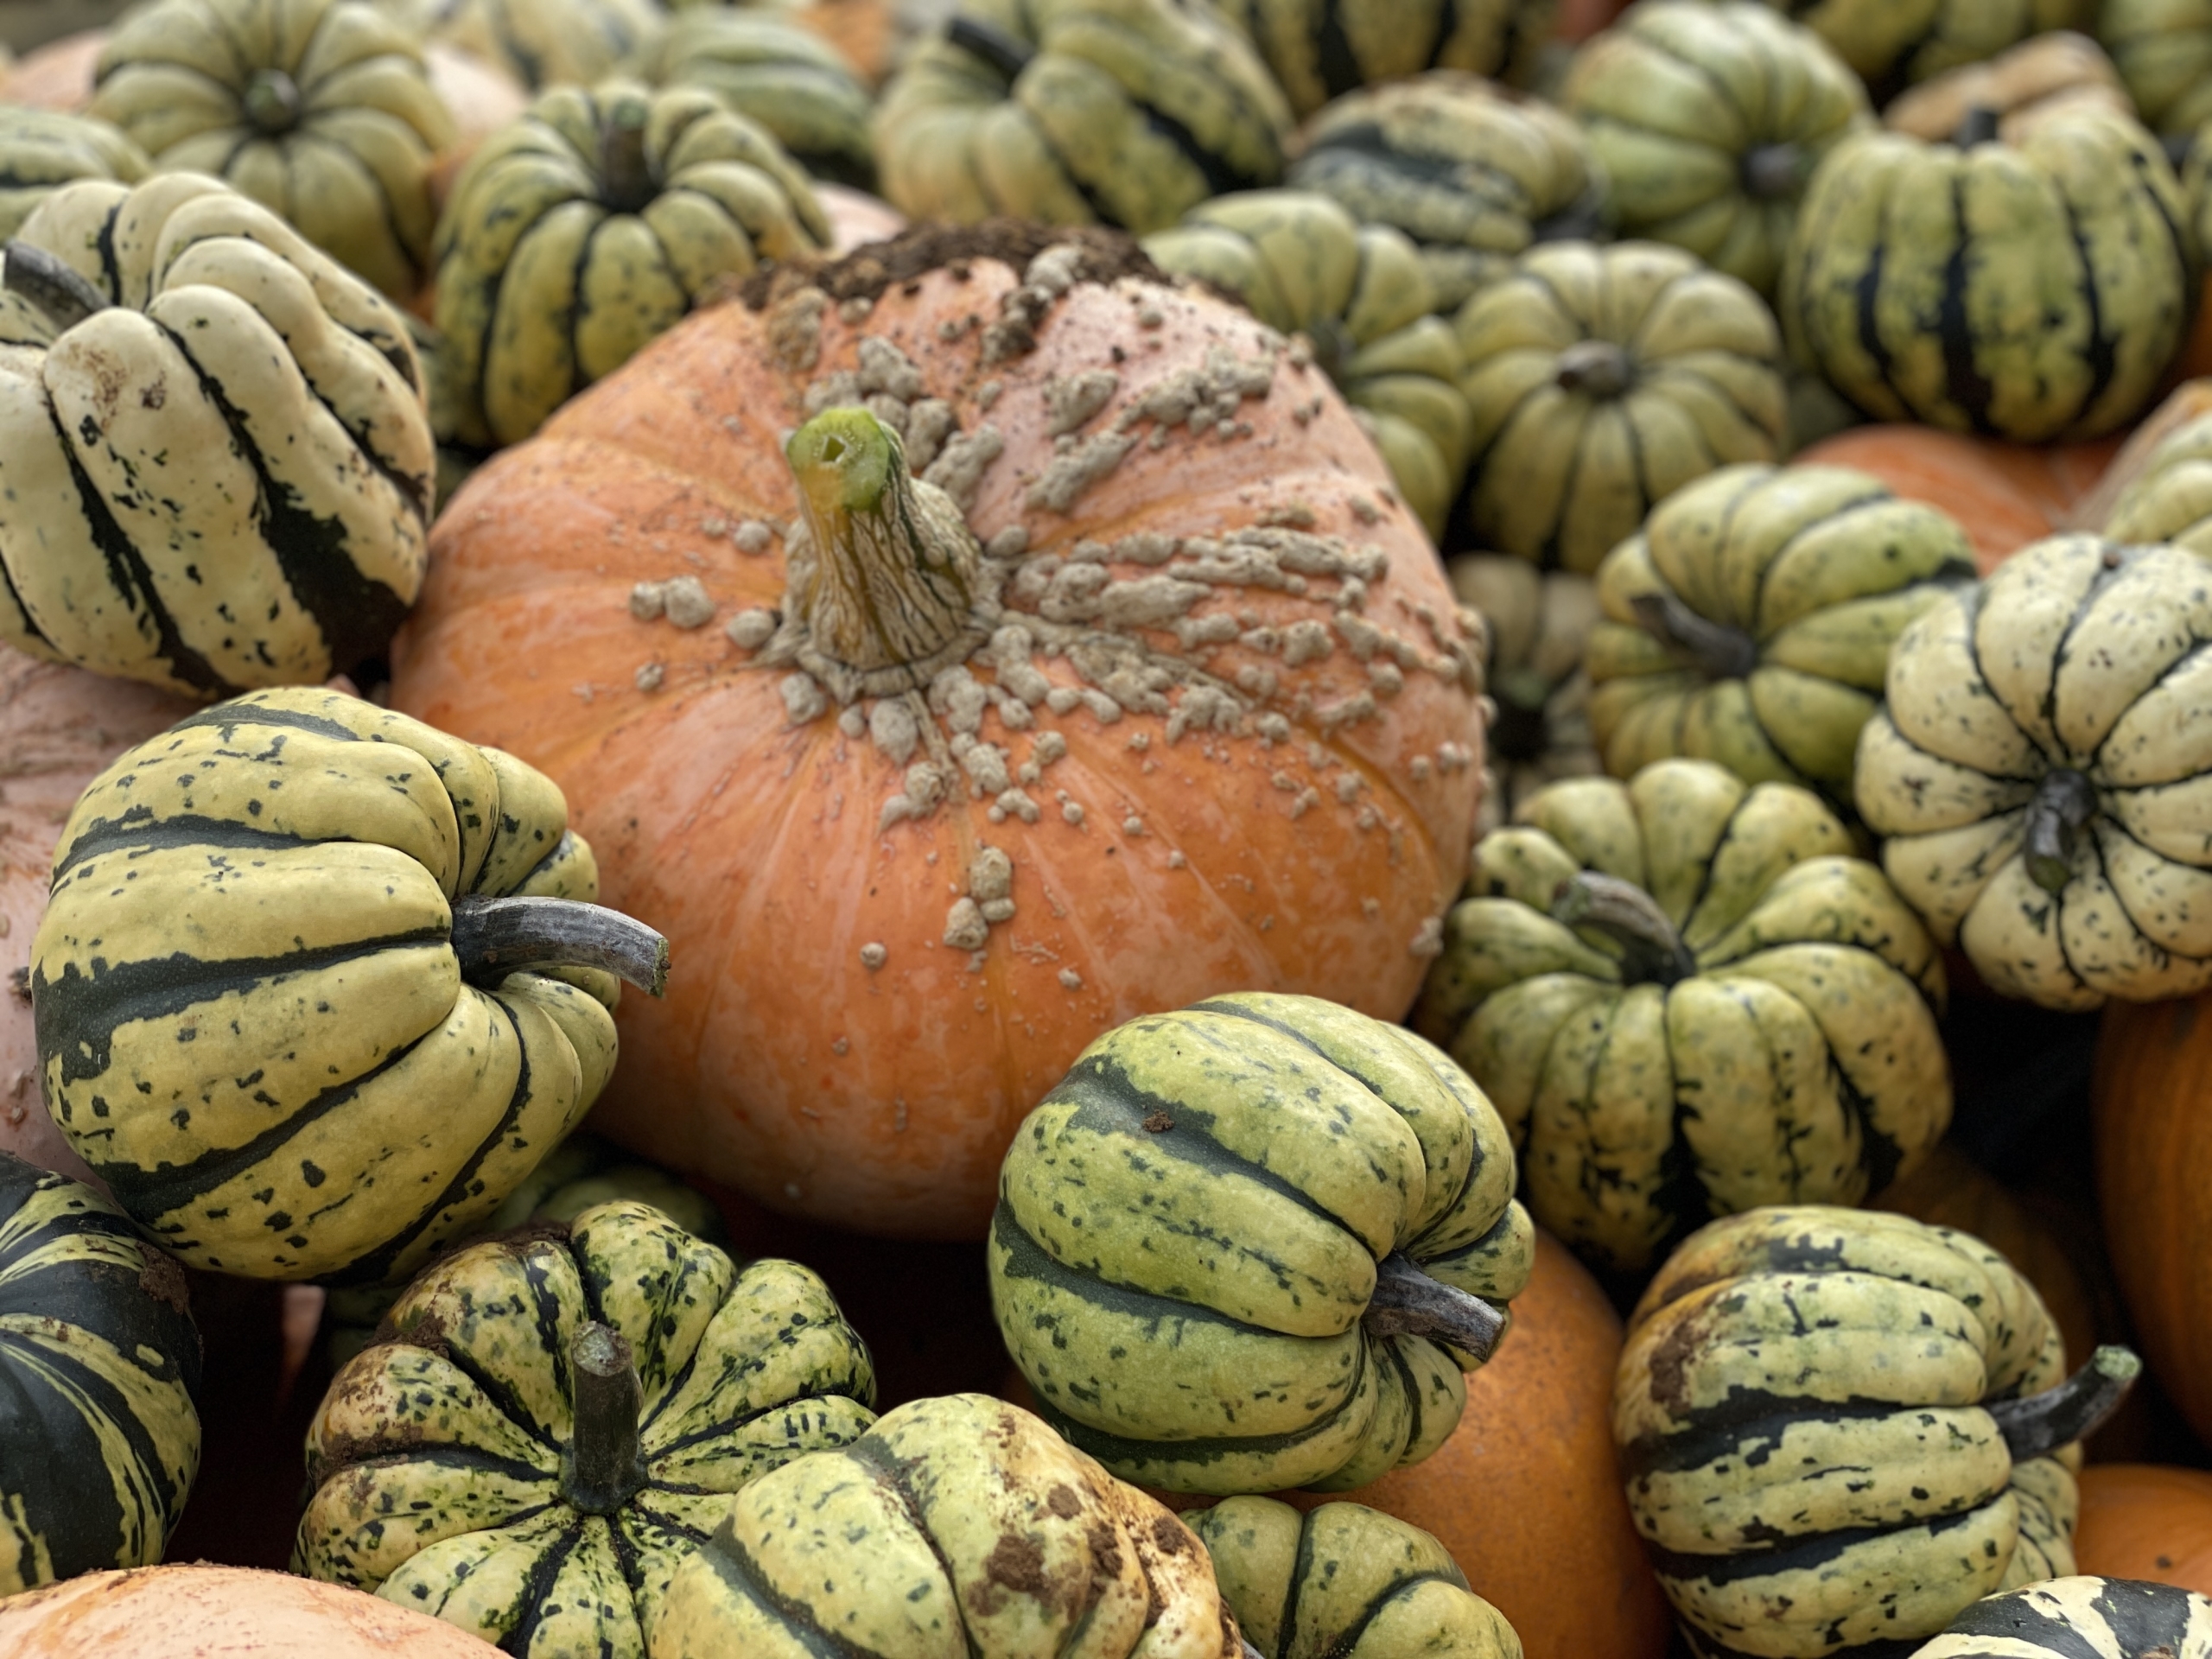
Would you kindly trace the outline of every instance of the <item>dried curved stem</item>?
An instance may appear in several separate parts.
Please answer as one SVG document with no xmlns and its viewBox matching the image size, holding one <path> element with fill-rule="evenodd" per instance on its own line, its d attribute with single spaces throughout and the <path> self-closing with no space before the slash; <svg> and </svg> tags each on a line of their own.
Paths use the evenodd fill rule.
<svg viewBox="0 0 2212 1659">
<path fill-rule="evenodd" d="M 598 161 L 601 204 L 617 213 L 636 213 L 653 201 L 656 192 L 646 149 L 647 108 L 642 100 L 622 101 L 610 112 L 601 132 Z"/>
<path fill-rule="evenodd" d="M 607 971 L 656 997 L 664 993 L 669 962 L 668 943 L 663 935 L 616 910 L 576 900 L 542 897 L 491 898 L 468 894 L 453 902 L 450 942 L 467 981 L 495 981 L 512 972 L 550 966 L 591 967 Z"/>
<path fill-rule="evenodd" d="M 1559 885 L 1550 908 L 1552 918 L 1568 925 L 1595 930 L 1616 940 L 1624 949 L 1622 972 L 1624 983 L 1671 985 L 1696 974 L 1697 962 L 1658 903 L 1634 883 L 1586 869 Z"/>
<path fill-rule="evenodd" d="M 2100 1345 L 2088 1363 L 2056 1387 L 2024 1399 L 2000 1402 L 1985 1408 L 1996 1421 L 2015 1464 L 2046 1455 L 2094 1432 L 2119 1408 L 2143 1370 L 2139 1357 L 2124 1345 Z"/>
<path fill-rule="evenodd" d="M 1996 141 L 1999 136 L 2002 112 L 1994 108 L 1984 105 L 1975 105 L 1967 110 L 1953 132 L 1950 142 L 1954 147 L 1962 149 Z"/>
<path fill-rule="evenodd" d="M 1741 629 L 1711 621 L 1669 591 L 1637 594 L 1629 601 L 1640 627 L 1666 647 L 1687 657 L 1708 680 L 1745 677 L 1758 665 L 1758 644 Z"/>
<path fill-rule="evenodd" d="M 965 16 L 957 16 L 947 27 L 946 41 L 987 62 L 1010 80 L 1017 77 L 1035 55 L 1033 50 L 1024 42 L 997 27 Z"/>
<path fill-rule="evenodd" d="M 2098 804 L 2095 790 L 2083 772 L 2069 768 L 2056 768 L 2045 775 L 2028 804 L 2024 823 L 2024 852 L 2028 874 L 2039 888 L 2056 895 L 2071 880 L 2073 856 L 2081 834 L 2095 815 Z"/>
<path fill-rule="evenodd" d="M 1624 348 L 1611 341 L 1588 339 L 1571 345 L 1560 353 L 1554 379 L 1561 389 L 1600 400 L 1609 400 L 1621 397 L 1635 384 L 1634 367 Z"/>
<path fill-rule="evenodd" d="M 1402 1252 L 1393 1252 L 1378 1264 L 1376 1288 L 1361 1323 L 1370 1334 L 1379 1337 L 1413 1335 L 1431 1338 L 1486 1363 L 1503 1335 L 1507 1316 L 1481 1298 L 1430 1277 Z"/>
<path fill-rule="evenodd" d="M 4 259 L 4 269 L 0 270 L 0 285 L 35 308 L 60 332 L 73 327 L 99 310 L 109 308 L 112 302 L 89 280 L 53 254 L 29 243 L 11 239 L 0 247 L 0 259 Z"/>
<path fill-rule="evenodd" d="M 605 1515 L 621 1508 L 645 1483 L 639 1431 L 642 1389 L 629 1343 L 609 1326 L 594 1321 L 583 1326 L 571 1344 L 573 1432 L 562 1494 L 572 1506 L 587 1513 Z"/>
</svg>

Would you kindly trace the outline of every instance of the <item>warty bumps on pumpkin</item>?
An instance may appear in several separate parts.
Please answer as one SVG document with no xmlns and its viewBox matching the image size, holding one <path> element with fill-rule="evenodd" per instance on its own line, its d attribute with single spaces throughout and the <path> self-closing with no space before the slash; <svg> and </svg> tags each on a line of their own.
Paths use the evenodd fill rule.
<svg viewBox="0 0 2212 1659">
<path fill-rule="evenodd" d="M 1427 543 L 1346 409 L 1306 354 L 1224 302 L 1162 286 L 1141 254 L 1105 232 L 924 229 L 804 277 L 791 270 L 686 322 L 477 474 L 439 524 L 430 590 L 394 666 L 397 705 L 525 755 L 564 785 L 600 854 L 607 900 L 664 926 L 687 966 L 663 1013 L 625 1012 L 626 1063 L 597 1121 L 616 1140 L 781 1208 L 893 1235 L 981 1236 L 1014 1128 L 1096 1033 L 1138 1014 L 1254 987 L 1320 995 L 1393 1019 L 1411 1001 L 1470 844 L 1482 744 L 1473 643 Z M 854 628 L 856 594 L 887 614 L 896 584 L 904 639 Z M 804 511 L 779 433 L 820 412 L 794 445 Z"/>
</svg>

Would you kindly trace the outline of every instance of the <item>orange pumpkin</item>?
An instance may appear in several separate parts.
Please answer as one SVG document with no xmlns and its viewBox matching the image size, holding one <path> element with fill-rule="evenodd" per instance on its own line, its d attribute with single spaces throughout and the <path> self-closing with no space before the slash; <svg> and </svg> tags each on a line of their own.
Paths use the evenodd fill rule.
<svg viewBox="0 0 2212 1659">
<path fill-rule="evenodd" d="M 0 102 L 80 113 L 91 99 L 95 65 L 109 35 L 106 29 L 94 28 L 64 35 L 23 54 L 0 73 Z"/>
<path fill-rule="evenodd" d="M 2166 1583 L 2212 1596 L 2212 1472 L 2156 1465 L 2093 1464 L 2079 1478 L 2081 1511 L 2074 1547 L 2078 1570 L 2084 1574 Z"/>
<path fill-rule="evenodd" d="M 668 931 L 676 969 L 665 1003 L 623 1008 L 624 1063 L 595 1119 L 614 1140 L 781 1209 L 884 1235 L 976 1238 L 985 1230 L 1002 1153 L 1020 1118 L 1100 1030 L 1236 988 L 1313 993 L 1394 1020 L 1410 1004 L 1465 867 L 1482 747 L 1472 641 L 1426 537 L 1319 366 L 1235 307 L 1162 284 L 1135 245 L 1109 233 L 1002 225 L 916 231 L 808 276 L 788 268 L 688 321 L 474 475 L 434 530 L 429 582 L 395 657 L 395 706 L 531 760 L 562 784 L 600 858 L 603 899 Z M 779 435 L 818 408 L 861 400 L 906 430 L 906 457 L 937 484 L 808 427 L 806 518 Z M 787 597 L 785 549 L 798 543 L 804 579 Z"/>
</svg>

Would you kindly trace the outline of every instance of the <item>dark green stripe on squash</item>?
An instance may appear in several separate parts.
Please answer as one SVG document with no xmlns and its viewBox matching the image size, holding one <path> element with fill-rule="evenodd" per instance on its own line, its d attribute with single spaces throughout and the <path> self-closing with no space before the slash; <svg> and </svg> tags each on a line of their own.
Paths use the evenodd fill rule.
<svg viewBox="0 0 2212 1659">
<path fill-rule="evenodd" d="M 1701 1581 L 1717 1587 L 1784 1573 L 1815 1573 L 1858 1546 L 1908 1533 L 1924 1532 L 1933 1540 L 1967 1526 L 1997 1494 L 1977 1503 L 1970 1503 L 1955 1512 L 1934 1517 L 1917 1516 L 1892 1526 L 1840 1529 L 1804 1536 L 1775 1548 L 1715 1555 L 1691 1554 L 1666 1550 L 1645 1539 L 1644 1550 L 1656 1572 L 1664 1580 Z"/>
<path fill-rule="evenodd" d="M 2194 1606 L 2190 1591 L 2170 1584 L 2107 1580 L 2091 1605 L 2105 1622 L 2117 1652 L 2126 1659 L 2162 1653 L 2177 1656 L 2187 1652 Z M 2017 1643 L 2025 1643 L 2059 1659 L 2112 1659 L 2108 1650 L 2079 1626 L 2050 1615 L 2025 1596 L 2009 1594 L 1974 1602 L 1947 1627 L 1945 1635 L 1988 1637 L 2005 1645 L 1991 1651 L 2018 1652 Z"/>
</svg>

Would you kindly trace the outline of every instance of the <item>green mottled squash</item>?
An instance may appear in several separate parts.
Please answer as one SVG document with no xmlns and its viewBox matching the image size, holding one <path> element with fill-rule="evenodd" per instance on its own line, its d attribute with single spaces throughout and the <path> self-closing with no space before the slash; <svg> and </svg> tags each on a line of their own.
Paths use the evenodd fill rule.
<svg viewBox="0 0 2212 1659">
<path fill-rule="evenodd" d="M 671 1575 L 719 1521 L 733 1492 L 804 1452 L 850 1443 L 872 1424 L 874 1379 L 868 1351 L 814 1272 L 786 1260 L 738 1264 L 645 1204 L 614 1202 L 465 1249 L 433 1267 L 404 1291 L 372 1345 L 338 1374 L 308 1429 L 307 1465 L 313 1493 L 299 1527 L 293 1570 L 434 1614 L 524 1659 L 564 1659 L 581 1654 L 639 1654 Z"/>
<path fill-rule="evenodd" d="M 0 301 L 0 638 L 22 651 L 207 700 L 254 686 L 315 682 L 380 660 L 423 582 L 434 460 L 420 367 L 398 311 L 263 207 L 207 176 L 162 174 L 137 185 L 83 181 L 49 194 L 5 247 Z"/>
<path fill-rule="evenodd" d="M 712 92 L 731 109 L 761 125 L 811 175 L 865 190 L 874 190 L 875 174 L 870 134 L 871 94 L 843 56 L 813 32 L 777 15 L 698 5 L 681 11 L 659 30 L 632 65 L 636 72 L 655 85 L 696 86 Z"/>
<path fill-rule="evenodd" d="M 1513 260 L 1535 242 L 1594 234 L 1600 222 L 1601 193 L 1580 129 L 1549 105 L 1461 71 L 1440 70 L 1346 93 L 1323 108 L 1300 129 L 1286 182 L 1333 197 L 1362 223 L 1394 226 L 1420 244 L 1440 310 L 1455 309 L 1474 291 L 1511 270 Z"/>
<path fill-rule="evenodd" d="M 1916 1653 L 1916 1659 L 2071 1659 L 2087 1652 L 2118 1659 L 2206 1659 L 2212 1655 L 2212 1599 L 2170 1584 L 2093 1576 L 2068 1576 L 2026 1585 L 1974 1603 Z"/>
<path fill-rule="evenodd" d="M 651 1631 L 650 1659 L 810 1659 L 830 1654 L 868 1654 L 881 1659 L 1025 1659 L 1039 1654 L 1081 1654 L 1088 1659 L 1238 1659 L 1243 1649 L 1204 1550 L 1186 1528 L 1153 1498 L 1115 1478 L 1029 1414 L 990 1397 L 969 1394 L 917 1400 L 890 1412 L 851 1445 L 795 1459 L 741 1491 L 719 1527 L 677 1571 Z"/>
<path fill-rule="evenodd" d="M 2111 57 L 2145 124 L 2162 135 L 2187 137 L 2212 121 L 2212 4 L 2204 0 L 2101 0 L 2096 20 L 2096 36 Z"/>
<path fill-rule="evenodd" d="M 1329 1503 L 1303 1514 L 1286 1503 L 1260 1496 L 1237 1496 L 1182 1516 L 1206 1548 L 1221 1592 L 1248 1643 L 1267 1659 L 1518 1659 L 1522 1647 L 1512 1626 L 1495 1607 L 1471 1592 L 1459 1566 L 1433 1535 L 1379 1510 L 1352 1503 Z"/>
<path fill-rule="evenodd" d="M 2031 442 L 2092 437 L 2119 429 L 2145 409 L 2186 338 L 2197 288 L 2197 257 L 2177 178 L 2158 140 L 2137 123 L 2108 109 L 2075 104 L 2027 123 L 2017 144 L 1999 141 L 1994 115 L 1978 111 L 1946 144 L 1886 131 L 1856 135 L 1830 151 L 1816 172 L 1796 221 L 1777 305 L 1794 353 L 1868 416 Z"/>
<path fill-rule="evenodd" d="M 1812 792 L 1781 782 L 1750 785 L 1708 761 L 1672 759 L 1646 767 L 1628 782 L 1583 779 L 1550 785 L 1475 848 L 1466 896 L 1450 912 L 1414 1020 L 1494 1098 L 1520 1149 L 1528 1205 L 1537 1222 L 1597 1264 L 1635 1271 L 1712 1217 L 1782 1201 L 1857 1202 L 1917 1162 L 1948 1126 L 1952 1088 L 1936 1023 L 1945 986 L 1937 948 L 1877 867 L 1854 856 L 1851 834 Z"/>
<path fill-rule="evenodd" d="M 1478 836 L 1510 821 L 1521 803 L 1547 785 L 1566 778 L 1593 775 L 1604 770 L 1589 718 L 1589 679 L 1582 671 L 1585 646 L 1601 614 L 1594 587 L 1589 578 L 1561 571 L 1543 572 L 1524 560 L 1494 555 L 1460 555 L 1446 561 L 1446 574 L 1456 596 L 1484 621 L 1484 686 L 1494 711 L 1485 730 L 1484 789 L 1477 828 Z"/>
<path fill-rule="evenodd" d="M 1908 85 L 1922 82 L 1962 65 L 1990 59 L 2030 36 L 2063 29 L 2084 29 L 2094 18 L 2099 0 L 1773 0 L 1773 3 L 1822 37 L 1866 82 L 1877 105 L 1886 103 Z"/>
<path fill-rule="evenodd" d="M 201 1432 L 194 1402 L 201 1382 L 201 1352 L 181 1268 L 142 1238 L 125 1214 L 92 1188 L 0 1151 L 0 1598 L 100 1568 L 144 1567 L 160 1561 L 200 1463 Z"/>
<path fill-rule="evenodd" d="M 1612 1426 L 1632 1516 L 1694 1651 L 1708 1659 L 1826 1659 L 1904 1653 L 1985 1594 L 2072 1572 L 2079 1440 L 2119 1403 L 2141 1366 L 2126 1349 L 2104 1348 L 2069 1379 L 2059 1332 L 2031 1285 L 1998 1253 L 1969 1235 L 1883 1213 L 1812 1205 L 1765 1208 L 1715 1223 L 1682 1243 L 1637 1302 L 1615 1378 Z"/>
<path fill-rule="evenodd" d="M 1620 233 L 1678 245 L 1764 294 L 1772 293 L 1805 187 L 1821 157 L 1843 137 L 1872 122 L 1867 99 L 1859 78 L 1814 34 L 1752 0 L 1724 0 L 1707 5 L 1645 0 L 1576 52 L 1560 94 L 1562 105 L 1581 124 L 1606 182 L 1606 203 Z"/>
<path fill-rule="evenodd" d="M 1858 734 L 1880 699 L 1891 644 L 1914 617 L 1976 574 L 1966 531 L 1936 508 L 1897 498 L 1878 478 L 1843 467 L 1725 468 L 1678 491 L 1653 511 L 1643 528 L 1606 556 L 1596 581 L 1604 618 L 1590 636 L 1591 716 L 1608 772 L 1624 778 L 1658 760 L 1681 754 L 1718 762 L 1747 782 L 1783 781 L 1810 787 L 1847 817 Z"/>
<path fill-rule="evenodd" d="M 747 274 L 760 263 L 828 247 L 831 232 L 804 175 L 766 131 L 698 86 L 652 92 L 634 81 L 609 81 L 593 90 L 563 85 L 543 94 L 523 118 L 488 139 L 463 170 L 440 226 L 435 321 L 447 343 L 458 441 L 480 448 L 527 438 L 572 394 L 613 372 L 690 311 L 718 280 Z"/>
<path fill-rule="evenodd" d="M 1784 436 L 1788 410 L 1780 338 L 1767 305 L 1747 286 L 1677 249 L 1646 242 L 1604 247 L 1570 241 L 1539 246 L 1522 257 L 1511 275 L 1474 295 L 1454 320 L 1467 365 L 1462 385 L 1476 418 L 1476 445 L 1462 511 L 1477 544 L 1587 575 L 1612 547 L 1636 531 L 1653 505 L 1679 487 L 1728 463 L 1774 461 Z"/>
<path fill-rule="evenodd" d="M 650 41 L 664 19 L 655 0 L 385 0 L 386 4 L 410 13 L 433 39 L 450 43 L 509 69 L 525 87 L 536 92 L 559 84 L 588 84 L 603 78 Z"/>
<path fill-rule="evenodd" d="M 145 149 L 160 170 L 213 173 L 288 221 L 309 240 L 388 295 L 411 296 L 427 276 L 435 211 L 429 192 L 430 162 L 453 139 L 453 119 L 430 84 L 418 44 L 397 22 L 362 0 L 154 0 L 120 23 L 100 54 L 90 113 L 113 123 Z"/>
<path fill-rule="evenodd" d="M 2212 663 L 2200 644 L 2212 631 L 2212 569 L 2190 550 L 2159 545 L 2126 547 L 2088 534 L 2052 537 L 2022 550 L 1977 587 L 1942 600 L 1900 635 L 1888 663 L 1885 704 L 1862 731 L 1855 786 L 1860 816 L 1885 841 L 1882 861 L 1891 879 L 1942 943 L 1959 945 L 1991 988 L 2056 1008 L 2092 1009 L 2109 999 L 2155 1002 L 2212 986 L 2212 848 L 2204 833 L 2212 801 L 2212 737 L 2201 714 L 2212 696 Z"/>
<path fill-rule="evenodd" d="M 1226 0 L 1224 10 L 1255 44 L 1301 119 L 1340 96 L 1375 83 L 1397 81 L 1440 67 L 1522 84 L 1533 77 L 1554 22 L 1554 0 Z"/>
<path fill-rule="evenodd" d="M 1162 270 L 1201 279 L 1243 301 L 1259 320 L 1287 334 L 1304 333 L 1319 363 L 1354 408 L 1362 410 L 1402 496 L 1433 537 L 1439 537 L 1465 470 L 1473 419 L 1457 382 L 1465 365 L 1450 324 L 1435 316 L 1433 291 L 1414 243 L 1389 226 L 1361 226 L 1331 198 L 1307 191 L 1273 190 L 1217 196 L 1193 209 L 1180 226 L 1144 238 L 1144 250 Z"/>
<path fill-rule="evenodd" d="M 58 188 L 81 179 L 101 179 L 134 184 L 150 169 L 150 160 L 138 146 L 107 121 L 67 112 L 20 106 L 0 107 L 0 240 L 13 236 L 36 206 Z"/>
<path fill-rule="evenodd" d="M 2126 467 L 2129 476 L 2116 493 L 2099 530 L 2107 539 L 2125 544 L 2169 543 L 2202 555 L 2212 555 L 2212 410 L 2184 418 L 2152 442 L 2145 453 Z M 2116 459 L 2112 471 L 2121 472 L 2124 462 Z"/>
<path fill-rule="evenodd" d="M 1060 224 L 1108 223 L 1140 235 L 1166 228 L 1206 197 L 1277 183 L 1292 118 L 1281 92 L 1247 40 L 1214 10 L 1166 0 L 963 0 L 945 31 L 918 46 L 886 90 L 875 112 L 874 139 L 882 194 L 909 217 L 970 223 L 999 214 Z"/>
<path fill-rule="evenodd" d="M 1533 1264 L 1533 1228 L 1512 1195 L 1516 1167 L 1503 1122 L 1459 1068 L 1411 1033 L 1316 998 L 1250 992 L 1128 1022 L 1096 1039 L 1023 1123 L 1006 1158 L 988 1249 L 994 1309 L 1008 1350 L 1054 1428 L 1122 1478 L 1173 1491 L 1230 1495 L 1305 1486 L 1345 1491 L 1428 1456 L 1450 1436 L 1465 1405 L 1464 1376 L 1492 1352 Z"/>
<path fill-rule="evenodd" d="M 524 763 L 334 691 L 294 690 L 257 694 L 197 714 L 119 757 L 84 793 L 56 845 L 52 898 L 33 944 L 29 983 L 48 1106 L 73 1145 L 136 1220 L 188 1264 L 251 1277 L 370 1284 L 404 1279 L 441 1245 L 478 1227 L 582 1117 L 613 1070 L 616 973 L 658 993 L 667 963 L 660 936 L 595 904 L 597 867 L 555 785 Z"/>
</svg>

